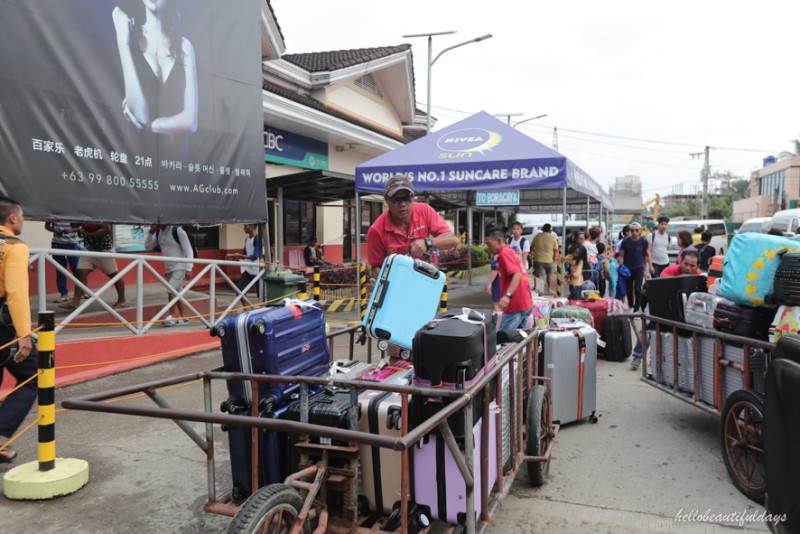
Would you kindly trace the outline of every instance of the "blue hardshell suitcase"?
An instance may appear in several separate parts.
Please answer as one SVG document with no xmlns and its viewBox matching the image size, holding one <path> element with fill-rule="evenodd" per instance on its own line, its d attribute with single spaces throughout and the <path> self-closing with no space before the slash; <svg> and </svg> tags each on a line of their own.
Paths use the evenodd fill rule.
<svg viewBox="0 0 800 534">
<path fill-rule="evenodd" d="M 737 304 L 758 307 L 774 307 L 778 299 L 774 293 L 774 281 L 783 253 L 800 251 L 800 243 L 784 237 L 754 232 L 748 232 L 734 236 L 723 262 L 723 275 L 721 279 L 720 290 L 721 296 Z"/>
<path fill-rule="evenodd" d="M 383 263 L 365 314 L 363 324 L 368 335 L 374 338 L 387 341 L 404 349 L 411 349 L 414 337 L 417 331 L 435 316 L 438 310 L 445 281 L 445 274 L 429 263 L 403 255 L 391 254 Z"/>
<path fill-rule="evenodd" d="M 221 338 L 224 371 L 287 376 L 321 376 L 329 370 L 330 355 L 326 337 L 325 318 L 319 302 L 294 300 L 287 305 L 255 309 L 223 320 L 211 331 Z M 259 386 L 259 408 L 269 412 L 270 406 L 274 409 L 285 404 L 292 393 L 299 390 L 298 384 L 261 382 Z M 227 380 L 230 402 L 250 407 L 252 401 L 249 381 Z"/>
<path fill-rule="evenodd" d="M 242 427 L 227 425 L 223 425 L 222 430 L 228 433 L 230 463 L 232 482 L 231 497 L 234 502 L 239 503 L 246 499 L 253 491 L 251 474 L 252 456 L 252 429 L 248 427 Z M 258 479 L 259 487 L 270 484 L 282 482 L 289 474 L 288 469 L 288 458 L 286 444 L 286 436 L 280 432 L 257 430 L 257 437 L 259 450 Z M 251 409 L 231 404 L 223 404 L 223 410 L 235 415 L 251 416 Z M 292 404 L 284 406 L 273 412 L 259 414 L 261 417 L 282 418 L 284 413 Z"/>
</svg>

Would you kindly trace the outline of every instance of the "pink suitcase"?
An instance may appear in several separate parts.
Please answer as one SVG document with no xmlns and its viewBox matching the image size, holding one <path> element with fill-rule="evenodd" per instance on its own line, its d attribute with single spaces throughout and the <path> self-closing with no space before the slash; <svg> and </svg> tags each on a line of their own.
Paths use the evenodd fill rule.
<svg viewBox="0 0 800 534">
<path fill-rule="evenodd" d="M 417 505 L 429 509 L 432 517 L 453 524 L 465 524 L 466 516 L 466 486 L 449 448 L 442 439 L 433 434 L 429 434 L 429 441 L 420 447 L 413 447 L 414 483 L 414 498 Z M 494 401 L 489 408 L 490 417 L 488 439 L 489 454 L 488 458 L 488 485 L 490 492 L 497 479 L 497 457 L 496 434 L 499 409 Z M 481 429 L 484 422 L 481 418 L 475 425 L 473 431 L 474 446 L 473 453 L 474 492 L 475 515 L 479 515 L 482 503 L 481 498 Z"/>
</svg>

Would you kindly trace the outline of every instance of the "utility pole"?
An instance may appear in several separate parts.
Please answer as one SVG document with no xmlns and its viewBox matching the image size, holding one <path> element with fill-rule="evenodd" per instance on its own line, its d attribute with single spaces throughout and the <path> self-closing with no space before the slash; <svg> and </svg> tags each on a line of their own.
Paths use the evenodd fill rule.
<svg viewBox="0 0 800 534">
<path fill-rule="evenodd" d="M 704 165 L 701 172 L 702 186 L 702 196 L 701 219 L 708 219 L 708 182 L 710 174 L 710 163 L 709 159 L 710 153 L 710 147 L 706 145 L 704 152 L 694 153 L 690 154 L 693 159 L 702 155 L 704 155 Z"/>
<path fill-rule="evenodd" d="M 558 151 L 558 142 L 557 127 L 554 126 L 553 131 L 553 140 L 552 144 L 554 150 Z"/>
</svg>

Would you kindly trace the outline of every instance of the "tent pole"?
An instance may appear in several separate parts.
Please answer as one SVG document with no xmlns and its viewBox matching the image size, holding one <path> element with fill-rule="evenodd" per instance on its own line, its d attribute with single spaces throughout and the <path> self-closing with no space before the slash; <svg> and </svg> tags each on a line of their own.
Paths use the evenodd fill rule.
<svg viewBox="0 0 800 534">
<path fill-rule="evenodd" d="M 561 239 L 562 259 L 570 252 L 566 250 L 566 227 L 567 205 L 567 188 L 566 185 L 563 189 L 562 221 L 561 228 Z M 562 281 L 566 279 L 565 263 L 562 260 L 561 265 L 561 277 Z M 562 297 L 566 296 L 563 289 L 565 284 L 562 283 L 562 285 L 559 289 Z"/>
<path fill-rule="evenodd" d="M 468 286 L 472 286 L 472 269 L 471 252 L 469 248 L 473 242 L 473 233 L 472 229 L 473 217 L 472 207 L 470 203 L 471 201 L 471 196 L 468 192 L 467 199 L 468 204 L 466 209 L 467 213 L 467 244 L 468 250 L 467 254 L 468 262 Z"/>
<path fill-rule="evenodd" d="M 278 230 L 275 237 L 276 247 L 276 256 L 275 260 L 276 270 L 282 270 L 283 265 L 284 231 L 284 210 L 283 187 L 277 187 L 276 204 L 276 215 Z"/>
<path fill-rule="evenodd" d="M 591 215 L 590 208 L 590 199 L 588 195 L 587 194 L 586 203 L 586 215 L 587 213 L 586 221 L 586 225 L 587 229 L 589 227 L 591 222 L 590 219 L 590 213 Z M 588 235 L 586 237 L 588 240 Z"/>
<path fill-rule="evenodd" d="M 360 235 L 361 227 L 361 200 L 360 196 L 358 192 L 356 192 L 355 197 L 355 238 L 356 252 L 355 256 L 356 260 L 356 263 L 361 264 L 361 239 Z"/>
</svg>

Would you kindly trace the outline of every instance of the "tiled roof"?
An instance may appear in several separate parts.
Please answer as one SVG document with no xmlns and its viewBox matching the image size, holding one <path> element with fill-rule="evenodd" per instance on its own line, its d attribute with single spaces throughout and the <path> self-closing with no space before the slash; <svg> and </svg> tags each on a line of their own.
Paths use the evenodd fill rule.
<svg viewBox="0 0 800 534">
<path fill-rule="evenodd" d="M 263 89 L 269 92 L 327 114 L 343 120 L 404 143 L 408 143 L 414 139 L 413 137 L 402 136 L 390 131 L 379 128 L 363 121 L 358 118 L 328 107 L 321 102 L 313 98 L 302 95 L 270 82 L 264 81 L 262 85 Z"/>
<path fill-rule="evenodd" d="M 271 13 L 277 27 L 281 40 L 285 40 L 282 30 L 275 14 L 274 10 L 271 5 L 270 0 L 266 0 L 266 4 Z"/>
<path fill-rule="evenodd" d="M 392 46 L 321 52 L 316 52 L 296 54 L 284 54 L 281 58 L 310 72 L 334 71 L 407 51 L 412 47 L 409 43 L 396 46 Z"/>
</svg>

